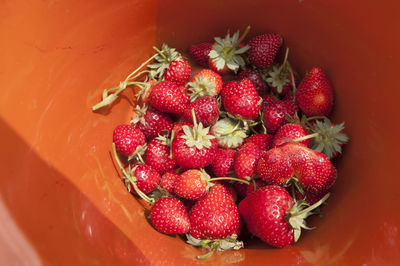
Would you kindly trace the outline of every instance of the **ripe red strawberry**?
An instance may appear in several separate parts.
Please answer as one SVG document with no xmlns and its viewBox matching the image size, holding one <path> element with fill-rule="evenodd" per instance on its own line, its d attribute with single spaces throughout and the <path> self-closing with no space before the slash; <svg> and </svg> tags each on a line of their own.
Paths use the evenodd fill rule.
<svg viewBox="0 0 400 266">
<path fill-rule="evenodd" d="M 253 143 L 251 142 L 247 142 L 249 143 L 244 144 L 239 151 L 237 151 L 235 158 L 234 165 L 234 169 L 237 177 L 241 179 L 248 179 L 248 180 L 255 174 L 257 166 L 258 161 L 261 156 L 261 152 L 259 148 Z"/>
<path fill-rule="evenodd" d="M 190 222 L 188 214 L 182 202 L 175 198 L 169 197 L 163 197 L 158 199 L 151 209 L 151 213 L 150 217 L 153 225 L 156 230 L 162 233 L 169 234 L 183 234 L 187 233 L 190 229 Z"/>
<path fill-rule="evenodd" d="M 294 116 L 298 109 L 295 103 L 291 101 L 280 101 L 267 105 L 263 111 L 263 121 L 269 133 L 274 133 L 282 126 L 287 123 L 288 123 L 287 116 Z"/>
<path fill-rule="evenodd" d="M 157 137 L 150 141 L 146 150 L 145 155 L 145 163 L 151 166 L 160 174 L 162 174 L 172 169 L 176 166 L 176 162 L 170 155 L 170 140 L 166 137 Z"/>
<path fill-rule="evenodd" d="M 161 51 L 155 48 L 158 54 L 155 58 L 155 62 L 147 67 L 155 71 L 154 77 L 164 78 L 164 80 L 176 83 L 178 85 L 183 85 L 189 81 L 191 73 L 191 68 L 188 62 L 173 48 L 167 47 L 169 46 L 163 43 Z"/>
<path fill-rule="evenodd" d="M 234 168 L 234 163 L 235 151 L 230 149 L 222 149 L 218 148 L 216 152 L 215 158 L 211 164 L 211 169 L 215 176 L 220 177 L 229 177 L 233 176 Z"/>
<path fill-rule="evenodd" d="M 238 83 L 230 83 L 233 85 L 224 87 L 221 93 L 222 100 L 225 110 L 234 116 L 237 116 L 243 119 L 256 119 L 260 110 L 261 102 L 256 90 L 253 84 L 249 79 L 245 78 Z"/>
<path fill-rule="evenodd" d="M 160 183 L 161 188 L 165 189 L 169 194 L 174 195 L 174 185 L 177 179 L 180 175 L 178 174 L 176 169 L 175 169 L 167 172 L 162 175 Z"/>
<path fill-rule="evenodd" d="M 213 160 L 218 146 L 217 141 L 214 136 L 209 133 L 209 128 L 203 128 L 202 123 L 198 124 L 195 120 L 193 127 L 185 126 L 182 127 L 183 131 L 179 132 L 172 142 L 172 153 L 175 160 L 181 167 L 190 169 L 191 168 L 200 168 L 205 167 L 210 164 Z"/>
<path fill-rule="evenodd" d="M 173 123 L 171 118 L 168 114 L 160 112 L 156 110 L 145 105 L 141 107 L 137 104 L 135 111 L 135 117 L 131 121 L 132 124 L 136 125 L 136 129 L 137 128 L 142 131 L 145 136 L 146 136 L 147 140 L 150 140 L 157 136 L 166 132 L 171 132 L 173 127 Z"/>
<path fill-rule="evenodd" d="M 277 34 L 263 34 L 265 35 L 260 35 L 253 38 L 249 41 L 250 48 L 248 52 L 248 55 L 250 62 L 259 68 L 263 69 L 269 67 L 273 62 L 277 52 L 281 46 L 283 41 L 281 36 Z"/>
<path fill-rule="evenodd" d="M 288 123 L 288 124 L 283 125 L 276 133 L 274 137 L 272 146 L 277 147 L 282 145 L 295 139 L 301 138 L 302 137 L 306 137 L 308 134 L 307 130 L 303 127 L 301 125 L 292 123 Z M 297 142 L 307 147 L 310 147 L 311 143 L 311 139 L 306 139 L 299 142 Z"/>
<path fill-rule="evenodd" d="M 259 160 L 257 166 L 257 173 L 263 181 L 270 185 L 281 185 L 286 181 L 293 176 L 294 172 L 294 168 L 292 166 L 289 156 L 285 152 L 278 148 L 274 148 L 267 151 Z"/>
<path fill-rule="evenodd" d="M 221 76 L 217 73 L 212 70 L 208 69 L 204 69 L 194 75 L 191 82 L 187 84 L 187 91 L 190 96 L 192 102 L 193 101 L 200 97 L 205 96 L 214 96 L 219 94 L 222 89 L 223 83 Z"/>
<path fill-rule="evenodd" d="M 265 95 L 262 99 L 261 111 L 262 110 L 264 110 L 266 106 L 270 105 L 279 101 L 277 98 L 272 95 L 269 94 Z"/>
<path fill-rule="evenodd" d="M 190 50 L 190 54 L 199 65 L 204 66 L 208 66 L 209 55 L 208 57 L 208 55 L 212 48 L 212 44 L 210 43 L 202 43 L 195 45 L 191 46 Z"/>
<path fill-rule="evenodd" d="M 249 69 L 242 71 L 239 73 L 238 80 L 241 80 L 245 78 L 249 79 L 253 84 L 258 94 L 258 95 L 263 96 L 267 94 L 268 90 L 267 84 L 266 83 L 263 79 L 259 71 L 254 69 Z"/>
<path fill-rule="evenodd" d="M 299 106 L 303 113 L 307 116 L 328 116 L 331 112 L 333 104 L 333 88 L 331 84 L 324 73 L 320 67 L 315 67 L 311 69 L 311 70 L 302 81 L 299 86 L 297 90 L 296 96 L 296 100 Z"/>
<path fill-rule="evenodd" d="M 321 205 L 329 196 L 328 194 L 320 201 L 306 209 L 304 208 L 308 205 L 301 201 L 295 203 L 286 190 L 279 186 L 265 186 L 252 193 L 243 200 L 239 205 L 239 209 L 240 213 L 247 223 L 247 227 L 251 233 L 257 236 L 270 245 L 281 248 L 292 244 L 298 240 L 301 232 L 301 228 L 310 229 L 306 226 L 305 219 L 312 214 L 311 211 Z"/>
<path fill-rule="evenodd" d="M 162 81 L 154 85 L 150 97 L 150 101 L 151 105 L 157 109 L 162 112 L 178 114 L 182 113 L 189 102 L 189 98 L 184 92 L 181 88 L 174 83 L 169 81 Z"/>
<path fill-rule="evenodd" d="M 212 134 L 216 137 L 219 147 L 226 148 L 236 148 L 240 146 L 243 142 L 243 141 L 247 136 L 246 130 L 243 125 L 243 121 L 238 121 L 227 117 L 217 121 L 212 127 L 211 130 Z"/>
<path fill-rule="evenodd" d="M 179 196 L 187 199 L 194 200 L 198 199 L 202 197 L 207 193 L 208 189 L 208 181 L 210 178 L 204 171 L 193 169 L 184 172 L 175 180 L 174 189 L 174 193 Z"/>
<path fill-rule="evenodd" d="M 194 109 L 195 114 L 198 121 L 202 123 L 205 127 L 215 124 L 219 116 L 219 106 L 217 101 L 214 97 L 208 96 L 204 96 L 192 102 L 188 105 L 184 111 L 183 116 L 186 121 L 193 123 L 192 113 L 192 109 Z"/>
<path fill-rule="evenodd" d="M 158 172 L 150 166 L 146 164 L 135 164 L 137 165 L 133 165 L 129 171 L 134 178 L 138 181 L 135 182 L 137 186 L 143 193 L 147 194 L 155 190 L 160 182 L 160 176 Z M 132 193 L 137 194 L 133 187 L 131 183 L 131 189 Z"/>
<path fill-rule="evenodd" d="M 251 142 L 255 144 L 260 150 L 262 154 L 263 154 L 272 147 L 272 142 L 274 138 L 275 137 L 269 134 L 254 134 L 249 137 L 250 138 L 245 139 L 245 143 Z"/>
<path fill-rule="evenodd" d="M 234 235 L 239 235 L 241 224 L 238 209 L 230 194 L 224 186 L 219 184 L 217 184 L 212 187 L 205 197 L 201 198 L 191 209 L 190 220 L 191 226 L 190 235 L 197 239 L 208 239 L 212 240 L 217 239 L 222 239 Z"/>
<path fill-rule="evenodd" d="M 175 137 L 181 130 L 182 132 L 182 127 L 185 126 L 193 127 L 193 124 L 184 120 L 185 119 L 181 118 L 179 120 L 174 123 L 172 131 L 174 134 Z"/>
<path fill-rule="evenodd" d="M 113 141 L 115 145 L 118 152 L 126 156 L 130 156 L 134 154 L 138 149 L 138 148 L 146 143 L 145 135 L 139 130 L 130 125 L 119 125 L 114 129 L 113 136 Z"/>
<path fill-rule="evenodd" d="M 336 179 L 337 175 L 336 170 L 326 155 L 308 148 L 303 145 L 296 143 L 288 143 L 279 148 L 288 155 L 295 172 L 294 172 L 300 184 L 305 190 L 317 193 L 323 191 L 327 191 L 332 186 Z"/>
<path fill-rule="evenodd" d="M 188 82 L 189 82 L 191 74 L 191 68 L 189 64 L 185 59 L 181 58 L 179 58 L 170 63 L 170 64 L 167 70 L 165 71 L 164 78 L 166 81 L 170 81 L 175 83 L 178 85 L 183 85 Z"/>
<path fill-rule="evenodd" d="M 213 70 L 223 75 L 228 73 L 232 71 L 236 73 L 240 67 L 244 67 L 245 62 L 241 55 L 245 53 L 249 48 L 248 46 L 239 47 L 241 42 L 247 34 L 250 28 L 248 27 L 245 31 L 243 35 L 239 38 L 239 32 L 236 32 L 231 38 L 229 33 L 225 36 L 224 40 L 218 37 L 214 38 L 216 42 L 213 44 L 212 49 L 209 54 L 209 67 Z"/>
</svg>

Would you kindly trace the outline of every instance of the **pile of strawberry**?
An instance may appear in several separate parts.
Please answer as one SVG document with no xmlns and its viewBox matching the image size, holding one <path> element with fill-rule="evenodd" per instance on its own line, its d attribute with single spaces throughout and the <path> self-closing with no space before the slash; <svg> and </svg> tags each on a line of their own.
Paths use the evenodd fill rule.
<svg viewBox="0 0 400 266">
<path fill-rule="evenodd" d="M 151 205 L 151 221 L 155 229 L 166 234 L 186 234 L 188 244 L 205 248 L 210 251 L 201 258 L 209 256 L 214 250 L 240 249 L 243 245 L 240 236 L 249 232 L 275 247 L 286 247 L 299 239 L 301 228 L 310 229 L 304 221 L 329 197 L 329 191 L 338 176 L 331 160 L 341 153 L 341 146 L 349 140 L 343 132 L 344 123 L 336 125 L 328 119 L 333 107 L 334 98 L 332 86 L 320 67 L 312 68 L 300 82 L 300 78 L 288 61 L 288 48 L 281 63 L 277 62 L 277 54 L 282 48 L 282 37 L 277 34 L 265 34 L 254 37 L 246 44 L 244 40 L 249 27 L 240 38 L 238 32 L 232 35 L 228 34 L 223 38 L 215 38 L 215 43 L 201 43 L 190 48 L 190 54 L 198 65 L 206 68 L 193 71 L 190 64 L 179 52 L 165 44 L 151 57 L 116 87 L 104 91 L 102 101 L 94 106 L 93 110 L 109 105 L 129 86 L 140 89 L 137 94 L 139 103 L 135 108 L 131 124 L 116 126 L 113 135 L 113 151 L 128 190 Z"/>
</svg>

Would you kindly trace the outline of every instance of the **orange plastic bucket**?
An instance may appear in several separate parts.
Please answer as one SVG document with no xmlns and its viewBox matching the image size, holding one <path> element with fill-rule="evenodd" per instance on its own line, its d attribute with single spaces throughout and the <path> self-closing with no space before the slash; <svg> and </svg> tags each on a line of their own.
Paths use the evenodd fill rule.
<svg viewBox="0 0 400 266">
<path fill-rule="evenodd" d="M 400 68 L 400 37 L 394 28 L 400 22 L 398 1 L 390 1 L 382 4 L 369 0 L 363 2 L 326 0 L 254 1 L 185 1 L 179 0 L 149 1 L 122 0 L 116 1 L 25 1 L 2 1 L 0 11 L 0 59 L 0 127 L 1 131 L 0 190 L 0 265 L 36 264 L 53 265 L 133 265 L 138 263 L 157 265 L 223 264 L 254 265 L 392 265 L 400 262 L 400 180 L 397 165 L 399 145 L 398 100 L 400 96 L 398 72 Z M 296 245 L 282 249 L 273 249 L 255 239 L 241 251 L 217 253 L 206 261 L 198 261 L 193 257 L 204 252 L 184 243 L 182 239 L 161 234 L 154 230 L 146 220 L 142 206 L 128 193 L 119 179 L 110 155 L 112 130 L 117 124 L 129 122 L 132 110 L 129 100 L 134 95 L 128 90 L 117 104 L 100 112 L 92 113 L 90 107 L 99 101 L 102 90 L 116 85 L 134 68 L 152 54 L 152 46 L 165 42 L 184 51 L 192 44 L 224 35 L 227 30 L 242 30 L 248 25 L 253 26 L 249 37 L 266 32 L 281 33 L 291 50 L 291 62 L 301 75 L 314 66 L 321 66 L 334 85 L 336 101 L 334 113 L 334 121 L 346 121 L 346 131 L 352 140 L 337 163 L 339 176 L 323 218 L 314 217 L 309 223 L 318 228 L 305 234 Z"/>
</svg>

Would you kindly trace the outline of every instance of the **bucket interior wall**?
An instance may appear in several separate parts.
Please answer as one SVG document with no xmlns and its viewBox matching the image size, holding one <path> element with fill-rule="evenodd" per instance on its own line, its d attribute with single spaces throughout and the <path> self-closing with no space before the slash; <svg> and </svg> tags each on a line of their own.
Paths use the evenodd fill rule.
<svg viewBox="0 0 400 266">
<path fill-rule="evenodd" d="M 115 86 L 135 68 L 152 55 L 152 46 L 165 42 L 185 52 L 191 44 L 211 40 L 215 36 L 223 36 L 229 28 L 232 33 L 251 25 L 250 37 L 267 32 L 281 33 L 290 49 L 290 61 L 302 76 L 313 66 L 320 66 L 325 70 L 335 89 L 334 121 L 346 121 L 346 131 L 352 140 L 345 148 L 343 157 L 336 161 L 339 175 L 323 217 L 313 217 L 309 222 L 317 229 L 305 233 L 296 245 L 283 249 L 273 249 L 257 240 L 251 241 L 244 250 L 214 254 L 207 262 L 217 265 L 229 264 L 256 265 L 267 263 L 274 265 L 361 265 L 394 264 L 400 260 L 400 210 L 399 175 L 396 167 L 399 129 L 398 118 L 399 81 L 398 77 L 400 36 L 394 33 L 394 25 L 399 25 L 398 11 L 400 4 L 394 1 L 378 6 L 375 1 L 352 2 L 328 0 L 252 1 L 211 1 L 156 0 L 140 1 L 129 0 L 109 1 L 16 1 L 4 1 L 0 10 L 0 32 L 3 37 L 0 43 L 0 89 L 0 141 L 2 149 L 0 156 L 0 261 L 3 266 L 21 263 L 59 265 L 108 265 L 151 264 L 186 265 L 200 263 L 193 258 L 203 252 L 188 245 L 179 237 L 162 235 L 152 228 L 140 203 L 127 192 L 112 161 L 111 148 L 112 130 L 116 125 L 129 122 L 132 115 L 133 93 L 129 90 L 110 108 L 94 113 L 89 108 L 99 101 L 103 90 Z"/>
</svg>

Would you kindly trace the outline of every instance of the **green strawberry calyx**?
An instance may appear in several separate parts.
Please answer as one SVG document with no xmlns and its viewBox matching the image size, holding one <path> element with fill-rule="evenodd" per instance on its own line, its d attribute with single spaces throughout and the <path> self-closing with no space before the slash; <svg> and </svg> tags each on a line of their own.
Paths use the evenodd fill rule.
<svg viewBox="0 0 400 266">
<path fill-rule="evenodd" d="M 274 65 L 271 70 L 267 73 L 269 77 L 265 79 L 267 83 L 270 87 L 275 87 L 278 93 L 282 93 L 283 88 L 289 81 L 290 83 L 289 75 L 293 83 L 292 84 L 293 88 L 295 89 L 296 87 L 294 83 L 294 75 L 292 69 L 288 60 L 289 48 L 286 49 L 285 57 L 283 62 L 280 66 Z"/>
<path fill-rule="evenodd" d="M 314 229 L 315 228 L 311 228 L 306 225 L 305 219 L 314 213 L 313 211 L 326 201 L 330 195 L 330 193 L 327 193 L 322 199 L 310 206 L 305 200 L 300 200 L 296 202 L 295 203 L 286 213 L 286 215 L 285 220 L 289 222 L 293 229 L 294 237 L 294 241 L 297 242 L 301 234 L 301 230 L 302 228 L 308 230 Z"/>
<path fill-rule="evenodd" d="M 238 250 L 244 247 L 244 245 L 242 241 L 238 241 L 237 238 L 238 236 L 235 234 L 223 239 L 219 239 L 211 240 L 207 239 L 203 240 L 194 238 L 194 237 L 189 234 L 186 234 L 187 239 L 187 243 L 194 246 L 201 247 L 209 251 L 207 253 L 203 255 L 197 256 L 197 259 L 205 259 L 211 257 L 214 251 L 215 251 Z"/>
<path fill-rule="evenodd" d="M 212 132 L 216 137 L 219 145 L 223 147 L 230 148 L 235 148 L 241 145 L 247 136 L 246 130 L 243 126 L 243 121 L 238 121 L 228 117 L 226 117 L 217 121 L 211 129 Z"/>
<path fill-rule="evenodd" d="M 190 99 L 192 102 L 201 97 L 206 96 L 215 96 L 216 94 L 214 89 L 216 85 L 213 81 L 203 76 L 203 74 L 198 75 L 200 76 L 195 77 L 194 81 L 188 83 L 187 85 L 188 89 L 187 88 L 187 93 L 190 97 Z"/>
<path fill-rule="evenodd" d="M 162 44 L 161 50 L 154 46 L 153 48 L 157 53 L 155 56 L 155 63 L 148 65 L 148 68 L 155 71 L 154 77 L 159 78 L 161 78 L 169 67 L 170 63 L 176 60 L 180 60 L 182 58 L 180 53 L 174 48 L 170 48 L 166 43 Z"/>
<path fill-rule="evenodd" d="M 313 150 L 324 153 L 328 158 L 332 158 L 336 155 L 342 153 L 342 145 L 348 143 L 349 137 L 343 132 L 344 128 L 344 122 L 340 124 L 333 125 L 329 119 L 325 117 L 323 121 L 316 120 L 314 125 L 311 129 L 312 133 L 306 136 L 298 138 L 293 140 L 293 142 L 299 142 L 308 139 L 312 138 L 313 140 L 311 147 Z"/>
<path fill-rule="evenodd" d="M 251 47 L 247 45 L 239 49 L 239 44 L 245 37 L 250 30 L 250 26 L 248 26 L 245 31 L 239 39 L 239 31 L 235 32 L 231 38 L 229 31 L 224 39 L 217 37 L 215 39 L 216 43 L 212 46 L 212 50 L 208 54 L 209 56 L 215 64 L 215 65 L 218 70 L 222 70 L 226 67 L 236 73 L 240 67 L 245 67 L 245 62 L 242 56 L 245 52 Z"/>
<path fill-rule="evenodd" d="M 136 105 L 135 109 L 134 110 L 135 116 L 130 122 L 134 125 L 140 122 L 141 124 L 145 125 L 146 123 L 144 116 L 146 114 L 148 107 L 147 105 L 143 105 L 142 108 L 140 105 Z"/>
<path fill-rule="evenodd" d="M 197 120 L 195 115 L 194 108 L 192 110 L 193 123 L 193 127 L 185 126 L 182 127 L 184 134 L 184 135 L 180 137 L 187 140 L 185 142 L 188 147 L 192 147 L 194 146 L 199 150 L 203 149 L 204 147 L 209 149 L 212 145 L 211 140 L 215 138 L 215 136 L 209 134 L 210 128 L 211 127 L 208 127 L 204 128 L 202 123 L 197 124 Z"/>
</svg>

